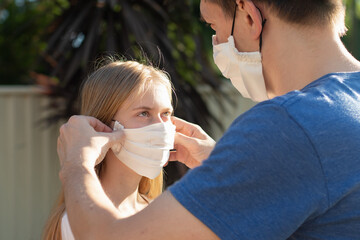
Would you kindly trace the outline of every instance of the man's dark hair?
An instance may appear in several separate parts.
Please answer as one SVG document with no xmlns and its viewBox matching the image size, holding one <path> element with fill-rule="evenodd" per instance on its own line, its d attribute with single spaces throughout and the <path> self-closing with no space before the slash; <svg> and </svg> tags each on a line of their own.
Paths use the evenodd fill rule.
<svg viewBox="0 0 360 240">
<path fill-rule="evenodd" d="M 339 16 L 342 17 L 344 9 L 343 5 L 342 0 L 252 0 L 256 6 L 261 5 L 265 7 L 268 7 L 275 12 L 279 18 L 287 22 L 292 23 L 303 25 L 307 25 L 318 24 L 322 25 L 330 23 L 338 22 Z M 235 0 L 205 0 L 207 1 L 215 3 L 219 5 L 228 16 L 233 16 L 235 5 L 236 4 Z"/>
</svg>

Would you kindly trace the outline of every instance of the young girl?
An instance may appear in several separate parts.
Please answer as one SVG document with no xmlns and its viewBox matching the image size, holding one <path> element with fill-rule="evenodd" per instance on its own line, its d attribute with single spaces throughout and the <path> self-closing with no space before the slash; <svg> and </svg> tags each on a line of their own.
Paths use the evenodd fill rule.
<svg viewBox="0 0 360 240">
<path fill-rule="evenodd" d="M 163 182 L 162 167 L 168 159 L 169 151 L 173 147 L 175 128 L 169 120 L 173 111 L 172 104 L 172 87 L 168 77 L 164 72 L 149 66 L 133 61 L 114 61 L 98 69 L 84 83 L 81 96 L 81 114 L 95 117 L 115 130 L 123 129 L 124 133 L 124 140 L 109 150 L 104 160 L 96 166 L 98 176 L 105 192 L 122 215 L 126 217 L 132 215 L 146 207 L 150 201 L 158 196 L 162 191 Z M 65 240 L 74 239 L 65 208 L 65 204 L 63 190 L 61 192 L 58 203 L 48 220 L 44 231 L 43 240 Z"/>
</svg>

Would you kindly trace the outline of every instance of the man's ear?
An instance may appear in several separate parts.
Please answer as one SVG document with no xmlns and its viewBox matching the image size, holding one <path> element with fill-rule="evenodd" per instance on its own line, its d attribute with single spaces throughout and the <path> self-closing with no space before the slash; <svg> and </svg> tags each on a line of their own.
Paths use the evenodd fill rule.
<svg viewBox="0 0 360 240">
<path fill-rule="evenodd" d="M 259 10 L 254 4 L 251 0 L 236 0 L 238 11 L 242 11 L 244 13 L 240 15 L 243 16 L 246 23 L 249 28 L 249 33 L 251 38 L 255 40 L 259 38 L 262 30 L 262 20 L 263 22 L 262 16 Z"/>
</svg>

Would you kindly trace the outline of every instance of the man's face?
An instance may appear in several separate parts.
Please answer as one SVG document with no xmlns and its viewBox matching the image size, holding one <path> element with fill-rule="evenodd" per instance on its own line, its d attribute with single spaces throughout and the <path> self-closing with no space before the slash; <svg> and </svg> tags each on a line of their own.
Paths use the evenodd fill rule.
<svg viewBox="0 0 360 240">
<path fill-rule="evenodd" d="M 232 17 L 226 15 L 218 4 L 210 2 L 209 0 L 205 1 L 206 0 L 201 0 L 200 6 L 200 10 L 202 18 L 205 22 L 209 24 L 211 28 L 215 31 L 217 43 L 216 44 L 227 42 L 229 40 L 227 40 L 231 33 L 231 31 L 233 19 Z"/>
</svg>

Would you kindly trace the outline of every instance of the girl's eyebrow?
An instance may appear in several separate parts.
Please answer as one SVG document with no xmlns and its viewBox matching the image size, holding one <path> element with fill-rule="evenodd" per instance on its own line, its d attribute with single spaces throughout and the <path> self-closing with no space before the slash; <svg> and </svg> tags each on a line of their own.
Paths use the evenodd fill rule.
<svg viewBox="0 0 360 240">
<path fill-rule="evenodd" d="M 132 108 L 132 111 L 143 110 L 149 110 L 149 111 L 153 109 L 154 108 L 152 108 L 148 106 L 141 106 L 137 107 L 136 106 L 133 110 Z M 163 108 L 167 110 L 168 110 L 172 112 L 174 112 L 174 109 L 171 107 L 167 107 L 169 108 Z"/>
<path fill-rule="evenodd" d="M 133 109 L 134 110 L 145 109 L 146 110 L 150 110 L 153 108 L 146 106 L 140 106 Z"/>
</svg>

